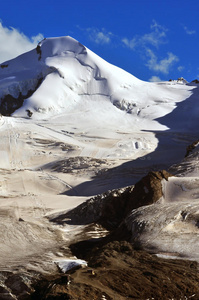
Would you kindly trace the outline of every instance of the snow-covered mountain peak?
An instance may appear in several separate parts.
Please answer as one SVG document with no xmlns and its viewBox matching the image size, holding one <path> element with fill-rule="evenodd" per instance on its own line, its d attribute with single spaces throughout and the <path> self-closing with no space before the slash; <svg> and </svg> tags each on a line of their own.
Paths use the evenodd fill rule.
<svg viewBox="0 0 199 300">
<path fill-rule="evenodd" d="M 41 53 L 42 53 L 41 57 L 45 59 L 45 58 L 55 56 L 64 56 L 71 52 L 75 53 L 76 54 L 85 53 L 86 51 L 86 47 L 73 38 L 69 36 L 66 36 L 62 37 L 48 38 L 43 40 L 39 43 L 37 48 L 39 53 L 39 48 L 41 49 Z"/>
<path fill-rule="evenodd" d="M 180 102 L 191 96 L 194 86 L 183 85 L 176 82 L 154 83 L 144 82 L 127 72 L 107 62 L 77 41 L 71 37 L 67 36 L 66 37 L 48 38 L 41 41 L 36 48 L 0 65 L 0 112 L 6 115 L 10 115 L 14 113 L 14 117 L 27 117 L 27 111 L 31 111 L 32 118 L 48 118 L 53 115 L 81 112 L 87 115 L 87 119 L 97 120 L 100 124 L 104 122 L 109 123 L 114 126 L 120 123 L 127 123 L 131 126 L 142 129 L 166 129 L 155 120 L 168 114 L 176 107 L 176 103 Z"/>
<path fill-rule="evenodd" d="M 121 214 L 118 224 L 130 213 L 125 221 L 126 225 L 145 247 L 161 251 L 178 253 L 188 256 L 194 252 L 199 262 L 198 239 L 199 201 L 198 158 L 198 145 L 199 87 L 196 82 L 190 85 L 183 80 L 155 83 L 143 82 L 127 72 L 107 62 L 71 37 L 43 39 L 35 49 L 0 65 L 0 113 L 9 117 L 0 116 L 0 158 L 1 176 L 0 253 L 2 270 L 8 270 L 5 280 L 0 283 L 0 288 L 11 294 L 13 282 L 20 282 L 16 272 L 23 270 L 28 281 L 37 272 L 56 274 L 57 269 L 54 263 L 64 259 L 67 254 L 67 246 L 82 237 L 84 240 L 103 236 L 108 233 L 100 227 L 106 223 L 112 226 Z M 134 188 L 130 187 L 149 172 L 166 169 L 174 163 L 181 176 L 183 168 L 189 178 L 182 177 L 166 180 L 165 171 L 154 172 Z M 84 218 L 80 227 L 66 213 L 90 197 L 104 192 L 104 195 L 88 201 L 89 205 L 78 210 Z M 54 221 L 51 225 L 48 221 L 50 214 L 55 214 L 61 222 L 57 227 Z M 187 149 L 187 157 L 182 164 L 177 165 L 185 155 L 186 147 L 191 144 Z M 93 225 L 84 226 L 89 218 Z M 99 227 L 94 224 L 103 219 Z M 73 221 L 65 226 L 68 219 Z M 119 213 L 124 206 L 124 214 Z M 123 226 L 118 229 L 122 234 Z M 15 274 L 10 274 L 11 269 Z"/>
</svg>

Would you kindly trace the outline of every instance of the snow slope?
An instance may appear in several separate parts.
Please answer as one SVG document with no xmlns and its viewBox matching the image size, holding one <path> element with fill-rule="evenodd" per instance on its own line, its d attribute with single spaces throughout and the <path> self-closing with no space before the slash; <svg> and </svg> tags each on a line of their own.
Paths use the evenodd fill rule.
<svg viewBox="0 0 199 300">
<path fill-rule="evenodd" d="M 108 63 L 71 37 L 44 39 L 35 49 L 0 65 L 0 96 L 1 102 L 9 94 L 18 100 L 23 94 L 24 104 L 9 117 L 1 116 L 0 121 L 0 167 L 1 171 L 0 186 L 0 212 L 1 216 L 0 229 L 0 240 L 1 244 L 0 255 L 0 266 L 5 270 L 19 267 L 30 270 L 45 271 L 56 268 L 54 262 L 59 261 L 59 257 L 64 261 L 70 257 L 66 250 L 72 239 L 76 240 L 82 228 L 78 226 L 69 226 L 65 228 L 51 224 L 46 217 L 50 214 L 70 210 L 90 197 L 114 188 L 120 188 L 134 183 L 150 170 L 165 168 L 182 159 L 187 145 L 198 139 L 198 102 L 199 92 L 197 84 L 187 84 L 181 81 L 154 83 L 143 82 L 132 75 Z M 33 113 L 31 119 L 27 113 L 27 109 Z"/>
<path fill-rule="evenodd" d="M 168 180 L 162 179 L 162 187 L 163 195 L 157 203 L 147 206 L 141 207 L 132 211 L 125 221 L 127 226 L 132 233 L 132 241 L 139 244 L 143 248 L 164 257 L 184 258 L 199 261 L 198 239 L 199 233 L 199 206 L 198 202 L 199 198 L 199 165 L 198 161 L 199 157 L 199 148 L 197 145 L 193 152 L 179 164 L 172 167 L 172 171 L 178 173 L 177 177 L 173 176 L 168 178 Z"/>
<path fill-rule="evenodd" d="M 136 78 L 132 75 L 119 68 L 108 63 L 71 37 L 56 38 L 44 39 L 37 48 L 1 65 L 0 72 L 0 99 L 9 94 L 16 98 L 19 96 L 20 92 L 24 95 L 28 94 L 28 91 L 36 89 L 32 96 L 25 100 L 23 106 L 14 113 L 13 116 L 22 117 L 27 116 L 27 109 L 33 112 L 33 118 L 48 118 L 52 115 L 56 115 L 65 112 L 83 111 L 89 115 L 89 110 L 94 110 L 91 114 L 95 113 L 100 121 L 113 118 L 114 126 L 118 119 L 125 119 L 138 129 L 165 129 L 166 127 L 152 121 L 169 113 L 176 107 L 176 103 L 180 102 L 191 96 L 192 90 L 196 87 L 178 83 L 162 84 L 144 82 Z M 41 85 L 37 87 L 39 79 L 43 79 Z M 114 109 L 110 103 L 116 107 Z"/>
</svg>

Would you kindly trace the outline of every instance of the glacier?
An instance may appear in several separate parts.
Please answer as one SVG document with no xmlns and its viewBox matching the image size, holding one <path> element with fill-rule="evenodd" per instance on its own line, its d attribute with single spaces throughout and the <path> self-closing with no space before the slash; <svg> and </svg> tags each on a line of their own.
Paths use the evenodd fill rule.
<svg viewBox="0 0 199 300">
<path fill-rule="evenodd" d="M 161 180 L 162 196 L 154 203 L 135 208 L 121 222 L 131 234 L 131 243 L 137 245 L 155 255 L 195 260 L 199 261 L 198 242 L 198 197 L 199 193 L 198 166 L 198 143 L 185 159 L 186 149 L 189 145 L 198 140 L 199 108 L 198 101 L 199 91 L 197 82 L 188 83 L 184 80 L 177 80 L 154 83 L 141 81 L 134 76 L 119 68 L 108 63 L 72 37 L 48 38 L 41 41 L 36 48 L 0 65 L 0 136 L 1 140 L 0 153 L 0 167 L 1 171 L 0 188 L 0 262 L 1 270 L 21 273 L 25 272 L 43 274 L 57 272 L 57 262 L 65 271 L 69 257 L 73 261 L 70 244 L 82 239 L 101 238 L 108 234 L 108 230 L 97 223 L 95 218 L 100 215 L 100 207 L 110 195 L 116 200 L 127 190 L 133 191 L 134 187 L 147 173 L 167 169 L 174 176 Z M 95 226 L 82 223 L 74 224 L 69 219 L 69 213 L 81 212 L 83 206 L 88 219 L 96 221 Z M 143 189 L 146 195 L 150 188 L 146 185 Z"/>
</svg>

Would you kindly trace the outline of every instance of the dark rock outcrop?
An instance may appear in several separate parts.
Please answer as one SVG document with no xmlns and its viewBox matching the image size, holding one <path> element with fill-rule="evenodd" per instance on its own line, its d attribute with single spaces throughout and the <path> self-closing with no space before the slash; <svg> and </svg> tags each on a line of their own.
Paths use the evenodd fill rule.
<svg viewBox="0 0 199 300">
<path fill-rule="evenodd" d="M 0 114 L 4 115 L 5 116 L 9 116 L 13 113 L 23 105 L 25 99 L 29 98 L 35 91 L 39 87 L 43 80 L 43 77 L 39 78 L 36 86 L 34 90 L 30 90 L 24 95 L 20 92 L 18 97 L 16 98 L 9 94 L 6 95 L 0 99 Z"/>
<path fill-rule="evenodd" d="M 199 84 L 199 80 L 197 79 L 193 80 L 192 83 L 194 83 Z"/>
<path fill-rule="evenodd" d="M 8 67 L 8 64 L 1 64 L 0 67 L 3 69 Z"/>
<path fill-rule="evenodd" d="M 38 45 L 37 44 L 36 51 L 38 55 L 38 60 L 41 60 L 42 50 L 41 52 L 41 47 L 42 46 Z"/>
<path fill-rule="evenodd" d="M 196 263 L 190 261 L 163 259 L 149 254 L 144 251 L 138 251 L 134 250 L 131 244 L 125 241 L 113 241 L 107 243 L 101 247 L 97 247 L 90 251 L 85 251 L 88 261 L 89 267 L 85 269 L 80 269 L 69 275 L 62 274 L 58 275 L 54 278 L 42 278 L 35 287 L 35 291 L 30 299 L 34 300 L 38 299 L 47 300 L 53 299 L 88 300 L 94 299 L 99 300 L 105 299 L 109 300 L 142 299 L 168 300 L 169 299 L 199 299 L 199 285 L 198 287 L 199 274 Z"/>
<path fill-rule="evenodd" d="M 199 139 L 193 142 L 193 143 L 188 146 L 187 145 L 185 157 L 188 157 L 196 147 L 199 143 Z"/>
<path fill-rule="evenodd" d="M 23 300 L 30 299 L 30 295 L 34 292 L 34 290 L 31 286 L 31 284 L 34 280 L 31 276 L 27 276 L 27 274 L 18 274 L 14 272 L 5 272 L 1 271 L 0 274 L 1 281 L 0 282 L 0 299 L 3 300 L 14 300 L 18 299 L 19 300 Z"/>
<path fill-rule="evenodd" d="M 169 170 L 173 174 L 176 176 L 184 177 L 185 176 L 190 176 L 191 173 L 195 173 L 196 177 L 198 173 L 198 163 L 197 163 L 199 159 L 199 140 L 197 140 L 195 141 L 187 147 L 185 157 L 179 164 L 175 164 L 170 167 Z"/>
<path fill-rule="evenodd" d="M 106 228 L 110 230 L 116 228 L 123 220 L 132 210 L 142 206 L 149 205 L 159 200 L 162 196 L 162 187 L 161 183 L 162 179 L 168 179 L 171 174 L 164 170 L 157 172 L 151 172 L 146 176 L 141 179 L 134 187 L 132 186 L 123 189 L 115 190 L 106 193 L 95 197 L 90 199 L 76 208 L 68 212 L 57 217 L 53 217 L 49 220 L 60 224 L 64 223 L 73 224 L 88 224 L 93 222 L 98 223 L 102 225 Z"/>
</svg>

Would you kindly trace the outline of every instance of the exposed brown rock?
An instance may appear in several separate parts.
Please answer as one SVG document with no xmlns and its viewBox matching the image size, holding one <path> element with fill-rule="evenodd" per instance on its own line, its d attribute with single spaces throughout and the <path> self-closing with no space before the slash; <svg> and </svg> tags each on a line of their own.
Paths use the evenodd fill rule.
<svg viewBox="0 0 199 300">
<path fill-rule="evenodd" d="M 8 64 L 1 64 L 0 67 L 3 69 L 8 67 Z"/>
<path fill-rule="evenodd" d="M 154 203 L 158 201 L 162 196 L 163 195 L 162 190 L 162 186 L 161 181 L 164 179 L 168 180 L 169 176 L 174 176 L 163 169 L 162 171 L 150 172 L 137 183 L 136 183 L 131 196 L 134 199 L 133 204 L 133 209 L 136 208 L 146 205 L 149 205 Z M 130 206 L 129 209 L 127 208 L 128 212 L 131 208 Z"/>
<path fill-rule="evenodd" d="M 34 292 L 34 289 L 30 286 L 33 281 L 31 276 L 27 276 L 27 274 L 22 273 L 8 272 L 1 271 L 0 274 L 0 299 L 3 300 L 17 300 L 15 299 L 21 300 L 25 300 L 30 299 L 30 295 Z"/>
<path fill-rule="evenodd" d="M 102 247 L 97 247 L 90 252 L 87 252 L 89 267 L 85 269 L 80 269 L 68 276 L 60 274 L 56 279 L 52 279 L 45 278 L 36 286 L 36 290 L 31 299 L 33 300 L 38 299 L 46 300 L 55 299 L 88 300 L 94 299 L 99 300 L 105 299 L 109 300 L 144 299 L 165 300 L 172 299 L 176 300 L 193 298 L 194 299 L 199 299 L 199 285 L 198 287 L 199 274 L 196 263 L 188 261 L 178 260 L 165 260 L 149 254 L 143 251 L 135 251 L 130 243 L 123 241 L 114 241 L 106 244 Z"/>
<path fill-rule="evenodd" d="M 199 143 L 199 139 L 193 142 L 193 143 L 188 146 L 187 145 L 185 157 L 188 157 L 190 154 L 195 148 Z"/>
<path fill-rule="evenodd" d="M 117 227 L 122 221 L 132 210 L 142 206 L 149 205 L 159 200 L 162 196 L 162 189 L 161 180 L 164 179 L 168 180 L 168 177 L 173 175 L 164 170 L 157 172 L 151 172 L 146 176 L 141 179 L 135 186 L 131 186 L 124 189 L 114 190 L 90 199 L 73 210 L 53 219 L 52 217 L 51 221 L 58 223 L 62 223 L 87 224 L 95 222 L 101 224 L 108 229 L 113 229 Z"/>
</svg>

